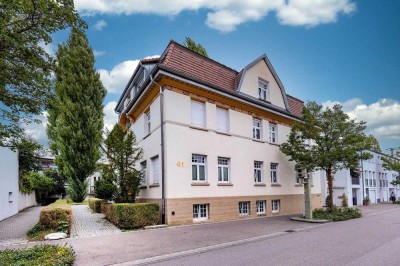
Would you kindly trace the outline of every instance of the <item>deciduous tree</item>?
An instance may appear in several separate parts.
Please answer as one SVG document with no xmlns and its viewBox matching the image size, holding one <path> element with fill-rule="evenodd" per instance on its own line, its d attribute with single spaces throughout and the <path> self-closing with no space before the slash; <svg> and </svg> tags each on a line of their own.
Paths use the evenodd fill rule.
<svg viewBox="0 0 400 266">
<path fill-rule="evenodd" d="M 8 140 L 22 136 L 24 132 L 19 125 L 29 123 L 33 121 L 40 122 L 33 117 L 42 112 L 51 93 L 51 72 L 54 68 L 54 62 L 43 46 L 52 42 L 51 35 L 55 32 L 71 26 L 84 28 L 85 24 L 80 18 L 74 7 L 73 0 L 2 0 L 0 4 L 0 120 L 0 146 L 8 144 Z"/>
<path fill-rule="evenodd" d="M 291 161 L 295 161 L 301 169 L 305 169 L 310 172 L 320 168 L 326 172 L 328 187 L 328 193 L 327 206 L 330 208 L 334 207 L 332 198 L 333 192 L 333 176 L 335 172 L 341 169 L 347 169 L 358 168 L 360 160 L 370 158 L 369 154 L 362 151 L 371 148 L 371 142 L 364 133 L 366 126 L 365 122 L 357 122 L 344 113 L 341 105 L 336 105 L 331 108 L 324 109 L 323 106 L 313 102 L 309 102 L 303 109 L 303 118 L 301 122 L 295 122 L 291 129 L 287 142 L 281 145 L 281 151 L 290 158 Z"/>
<path fill-rule="evenodd" d="M 116 202 L 134 202 L 139 191 L 139 188 L 142 176 L 142 172 L 136 169 L 137 163 L 142 157 L 143 152 L 141 148 L 136 145 L 136 138 L 133 132 L 128 129 L 124 129 L 118 124 L 116 124 L 108 135 L 104 142 L 104 146 L 103 150 L 108 160 L 108 164 L 105 164 L 103 168 L 103 179 L 116 185 L 117 189 L 114 193 L 114 198 Z"/>
<path fill-rule="evenodd" d="M 200 44 L 198 44 L 190 38 L 188 37 L 187 36 L 183 45 L 189 49 L 206 57 L 208 57 L 208 54 L 205 48 Z"/>
</svg>

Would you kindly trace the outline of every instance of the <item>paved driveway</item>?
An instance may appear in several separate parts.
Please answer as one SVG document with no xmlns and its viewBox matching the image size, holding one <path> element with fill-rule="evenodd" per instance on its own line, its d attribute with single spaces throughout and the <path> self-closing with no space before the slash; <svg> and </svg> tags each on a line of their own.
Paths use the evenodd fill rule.
<svg viewBox="0 0 400 266">
<path fill-rule="evenodd" d="M 0 222 L 0 245 L 9 245 L 19 243 L 23 243 L 27 242 L 26 236 L 26 232 L 32 228 L 37 222 L 38 224 L 40 212 L 43 207 L 33 207 L 22 211 L 15 215 Z"/>
<path fill-rule="evenodd" d="M 91 210 L 87 205 L 72 205 L 73 217 L 73 222 L 71 232 L 71 238 L 78 237 L 84 237 L 106 235 L 119 233 L 122 231 L 116 227 L 105 219 L 103 213 L 96 213 Z"/>
</svg>

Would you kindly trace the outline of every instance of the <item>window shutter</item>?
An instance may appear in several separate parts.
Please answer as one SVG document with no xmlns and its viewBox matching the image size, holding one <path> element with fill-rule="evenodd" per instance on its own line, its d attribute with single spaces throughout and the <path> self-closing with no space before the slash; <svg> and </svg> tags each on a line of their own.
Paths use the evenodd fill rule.
<svg viewBox="0 0 400 266">
<path fill-rule="evenodd" d="M 223 109 L 219 108 L 217 108 L 217 130 L 221 132 L 228 132 L 229 130 L 229 117 L 228 110 Z"/>
<path fill-rule="evenodd" d="M 205 127 L 205 105 L 206 104 L 195 101 L 192 101 L 191 104 L 191 114 L 192 124 L 198 126 Z"/>
<path fill-rule="evenodd" d="M 160 169 L 159 158 L 158 156 L 151 159 L 152 163 L 152 168 L 153 180 L 153 184 L 159 183 Z"/>
</svg>

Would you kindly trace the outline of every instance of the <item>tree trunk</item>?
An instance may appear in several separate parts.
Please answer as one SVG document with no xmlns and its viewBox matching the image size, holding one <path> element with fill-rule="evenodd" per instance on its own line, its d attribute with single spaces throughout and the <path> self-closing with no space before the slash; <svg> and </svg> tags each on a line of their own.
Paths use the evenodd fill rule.
<svg viewBox="0 0 400 266">
<path fill-rule="evenodd" d="M 331 209 L 334 207 L 333 202 L 333 184 L 332 169 L 330 168 L 326 171 L 327 175 L 328 191 L 328 195 L 327 206 L 330 210 Z"/>
</svg>

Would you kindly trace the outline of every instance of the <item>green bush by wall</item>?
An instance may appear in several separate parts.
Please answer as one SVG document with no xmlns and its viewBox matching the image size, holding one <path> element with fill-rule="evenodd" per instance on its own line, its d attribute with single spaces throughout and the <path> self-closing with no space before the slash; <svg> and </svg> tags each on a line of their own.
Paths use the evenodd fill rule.
<svg viewBox="0 0 400 266">
<path fill-rule="evenodd" d="M 108 220 L 120 228 L 125 229 L 133 229 L 142 228 L 146 226 L 158 224 L 160 216 L 159 209 L 159 205 L 154 203 L 120 203 L 116 204 L 111 204 L 108 206 L 103 203 L 103 209 Z"/>
<path fill-rule="evenodd" d="M 61 204 L 56 201 L 56 202 L 42 209 L 40 213 L 39 223 L 42 228 L 45 229 L 51 229 L 58 230 L 60 223 L 67 222 L 68 224 L 68 231 L 70 231 L 72 223 L 72 208 L 68 205 Z"/>
<path fill-rule="evenodd" d="M 90 198 L 92 199 L 89 199 L 89 206 L 93 211 L 97 213 L 101 213 L 101 203 L 106 202 L 102 199 L 94 198 Z"/>
</svg>

